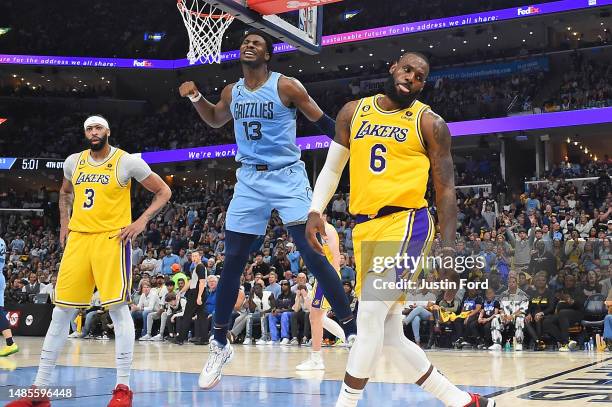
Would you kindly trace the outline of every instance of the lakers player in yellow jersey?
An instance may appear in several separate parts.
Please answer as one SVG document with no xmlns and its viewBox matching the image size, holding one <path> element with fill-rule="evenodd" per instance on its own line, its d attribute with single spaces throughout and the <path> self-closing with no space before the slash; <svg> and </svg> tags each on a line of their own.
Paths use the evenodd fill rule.
<svg viewBox="0 0 612 407">
<path fill-rule="evenodd" d="M 344 167 L 350 157 L 350 212 L 356 219 L 353 237 L 357 274 L 356 292 L 360 297 L 357 338 L 350 352 L 345 377 L 336 407 L 356 407 L 368 380 L 372 375 L 380 353 L 384 351 L 410 379 L 450 407 L 492 407 L 496 403 L 481 396 L 461 391 L 432 366 L 423 350 L 404 336 L 402 322 L 404 290 L 394 285 L 420 273 L 420 264 L 394 260 L 398 258 L 416 259 L 427 254 L 435 233 L 433 220 L 428 210 L 425 194 L 430 172 L 434 184 L 440 232 L 444 251 L 450 255 L 454 250 L 457 214 L 450 132 L 444 120 L 417 99 L 425 84 L 429 71 L 429 62 L 423 54 L 408 52 L 393 64 L 382 94 L 347 103 L 337 115 L 335 140 L 331 145 L 325 165 L 316 182 L 306 230 L 310 246 L 322 251 L 315 234 L 326 234 L 321 214 L 335 191 Z"/>
<path fill-rule="evenodd" d="M 37 388 L 50 386 L 52 372 L 68 335 L 70 321 L 79 307 L 88 307 L 95 286 L 98 290 L 102 306 L 107 307 L 114 325 L 117 374 L 117 383 L 108 407 L 127 407 L 132 405 L 133 392 L 128 388 L 135 334 L 133 321 L 127 304 L 130 300 L 131 280 L 131 240 L 143 231 L 148 223 L 170 199 L 171 191 L 161 178 L 140 158 L 113 147 L 108 142 L 110 131 L 108 121 L 101 116 L 91 116 L 84 122 L 84 132 L 90 148 L 67 158 L 64 164 L 64 178 L 60 193 L 60 243 L 64 249 L 55 290 L 55 306 L 51 323 L 43 344 L 38 372 L 34 384 Z M 132 177 L 155 194 L 152 203 L 136 221 L 132 222 L 130 192 Z M 48 401 L 21 399 L 8 406 L 49 406 Z"/>
<path fill-rule="evenodd" d="M 327 312 L 332 308 L 324 295 L 322 289 L 318 283 L 313 287 L 310 307 L 309 318 L 311 326 L 312 350 L 309 359 L 296 366 L 296 370 L 301 371 L 326 370 L 321 353 L 323 334 L 324 328 L 343 341 L 346 342 L 345 334 L 342 328 L 338 323 L 327 316 Z M 339 274 L 340 266 L 340 258 L 339 237 L 337 231 L 331 224 L 327 223 L 327 215 L 323 214 L 326 234 L 323 238 L 322 250 L 325 256 L 330 263 Z"/>
</svg>

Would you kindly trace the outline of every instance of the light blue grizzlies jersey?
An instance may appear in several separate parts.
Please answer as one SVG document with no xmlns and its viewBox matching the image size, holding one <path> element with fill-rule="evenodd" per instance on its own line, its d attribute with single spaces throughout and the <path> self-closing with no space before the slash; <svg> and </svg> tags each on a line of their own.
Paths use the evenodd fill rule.
<svg viewBox="0 0 612 407">
<path fill-rule="evenodd" d="M 4 240 L 0 237 L 0 307 L 4 307 L 4 294 L 6 286 L 6 281 L 3 273 L 3 269 L 5 265 L 6 257 L 6 245 Z"/>
<path fill-rule="evenodd" d="M 278 84 L 281 74 L 277 72 L 271 72 L 270 77 L 262 86 L 253 91 L 246 88 L 243 77 L 233 86 L 230 109 L 234 120 L 234 127 L 236 142 L 238 147 L 236 161 L 246 164 L 266 164 L 273 169 L 281 168 L 296 162 L 300 159 L 300 151 L 296 144 L 296 109 L 287 107 L 281 101 L 278 90 Z"/>
</svg>

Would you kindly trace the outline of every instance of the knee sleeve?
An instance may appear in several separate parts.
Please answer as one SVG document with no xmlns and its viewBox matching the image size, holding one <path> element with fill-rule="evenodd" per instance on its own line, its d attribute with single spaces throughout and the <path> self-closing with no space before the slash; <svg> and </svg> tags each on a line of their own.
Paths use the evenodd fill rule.
<svg viewBox="0 0 612 407">
<path fill-rule="evenodd" d="M 56 336 L 59 335 L 68 335 L 70 323 L 75 317 L 78 311 L 77 309 L 61 307 L 62 306 L 56 306 L 53 311 L 52 316 L 52 320 L 48 330 L 48 334 Z"/>
<path fill-rule="evenodd" d="M 387 306 L 384 302 L 365 301 L 360 304 L 357 321 L 357 337 L 350 351 L 346 371 L 350 375 L 357 378 L 368 378 L 373 375 L 376 361 L 382 351 L 385 335 L 384 330 L 386 317 L 389 310 Z"/>
<path fill-rule="evenodd" d="M 402 319 L 402 315 L 393 314 L 388 316 L 385 323 L 384 348 L 386 357 L 402 372 L 407 375 L 407 381 L 414 383 L 427 372 L 431 364 L 428 359 L 425 353 L 418 345 L 407 339 L 403 333 Z"/>
<path fill-rule="evenodd" d="M 125 335 L 130 333 L 134 336 L 134 323 L 129 310 L 128 306 L 124 303 L 109 307 L 109 313 L 112 320 L 116 337 Z"/>
</svg>

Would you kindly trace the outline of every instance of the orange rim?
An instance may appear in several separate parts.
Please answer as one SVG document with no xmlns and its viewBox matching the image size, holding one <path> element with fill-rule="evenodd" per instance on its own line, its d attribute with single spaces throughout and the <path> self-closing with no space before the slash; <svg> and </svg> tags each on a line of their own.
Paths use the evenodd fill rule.
<svg viewBox="0 0 612 407">
<path fill-rule="evenodd" d="M 198 13 L 187 9 L 184 4 L 184 0 L 177 0 L 177 3 L 179 7 L 182 11 L 187 11 L 192 15 L 202 18 L 222 19 L 228 19 L 234 17 L 230 14 L 226 13 L 217 14 L 205 13 Z"/>
</svg>

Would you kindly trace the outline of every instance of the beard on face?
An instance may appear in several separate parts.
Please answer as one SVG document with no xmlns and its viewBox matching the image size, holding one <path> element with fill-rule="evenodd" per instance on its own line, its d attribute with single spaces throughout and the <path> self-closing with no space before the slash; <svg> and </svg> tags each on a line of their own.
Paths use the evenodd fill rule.
<svg viewBox="0 0 612 407">
<path fill-rule="evenodd" d="M 90 141 L 90 149 L 93 151 L 99 151 L 105 147 L 105 146 L 108 142 L 108 134 L 106 134 L 102 137 L 97 137 L 100 141 L 99 143 L 95 144 Z"/>
<path fill-rule="evenodd" d="M 392 75 L 390 75 L 385 83 L 384 88 L 384 94 L 388 97 L 394 102 L 400 105 L 401 109 L 409 106 L 417 99 L 421 92 L 412 92 L 407 95 L 402 94 L 397 91 L 395 81 Z"/>
</svg>

